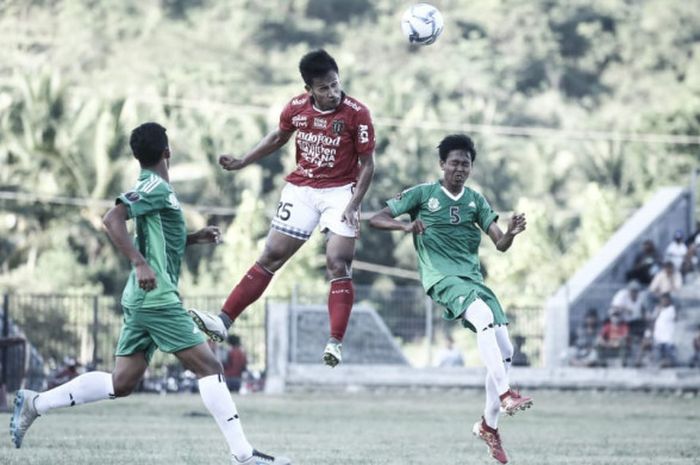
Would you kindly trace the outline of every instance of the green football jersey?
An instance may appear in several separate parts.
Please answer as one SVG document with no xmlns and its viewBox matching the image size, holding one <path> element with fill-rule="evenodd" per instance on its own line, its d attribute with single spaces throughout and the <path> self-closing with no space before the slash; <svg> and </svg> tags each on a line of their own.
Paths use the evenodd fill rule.
<svg viewBox="0 0 700 465">
<path fill-rule="evenodd" d="M 128 210 L 128 216 L 135 221 L 135 232 L 134 243 L 155 273 L 157 278 L 157 287 L 149 292 L 142 290 L 137 282 L 135 268 L 131 273 L 124 289 L 121 302 L 124 307 L 135 308 L 161 308 L 180 303 L 178 284 L 181 262 L 185 250 L 187 234 L 184 217 L 177 198 L 170 184 L 152 171 L 142 169 L 137 182 L 133 189 L 120 195 L 115 202 L 125 204 Z"/>
<path fill-rule="evenodd" d="M 435 283 L 448 276 L 462 276 L 478 282 L 484 282 L 477 252 L 481 241 L 481 231 L 487 231 L 489 227 L 498 217 L 483 196 L 469 188 L 465 187 L 460 195 L 454 196 L 438 182 L 417 185 L 408 189 L 386 203 L 395 217 L 408 212 L 412 220 L 420 219 L 426 228 L 422 235 L 414 234 L 414 245 L 418 255 L 418 262 L 423 287 L 427 292 Z"/>
</svg>

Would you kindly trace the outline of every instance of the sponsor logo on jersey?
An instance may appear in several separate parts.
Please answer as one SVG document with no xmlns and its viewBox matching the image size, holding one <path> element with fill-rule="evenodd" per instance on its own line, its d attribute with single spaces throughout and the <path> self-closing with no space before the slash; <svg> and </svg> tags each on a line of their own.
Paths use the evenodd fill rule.
<svg viewBox="0 0 700 465">
<path fill-rule="evenodd" d="M 323 118 L 314 118 L 313 123 L 313 128 L 316 129 L 326 129 L 327 125 L 327 120 Z"/>
<path fill-rule="evenodd" d="M 304 97 L 300 98 L 296 98 L 291 101 L 291 104 L 296 106 L 305 104 L 306 102 L 306 98 Z"/>
<path fill-rule="evenodd" d="M 428 209 L 432 212 L 436 211 L 440 208 L 440 204 L 438 199 L 434 197 L 431 197 L 428 201 Z"/>
<path fill-rule="evenodd" d="M 332 123 L 332 130 L 335 135 L 339 135 L 342 131 L 344 127 L 344 121 L 342 120 L 334 120 Z"/>
<path fill-rule="evenodd" d="M 131 191 L 125 194 L 125 198 L 130 202 L 136 202 L 140 200 L 140 196 L 137 192 Z"/>
<path fill-rule="evenodd" d="M 337 148 L 340 144 L 341 140 L 341 136 L 333 137 L 322 134 L 316 134 L 308 132 L 300 131 L 297 134 L 296 142 L 301 156 L 305 161 L 318 167 L 334 167 Z"/>
<path fill-rule="evenodd" d="M 361 109 L 361 107 L 355 102 L 347 98 L 346 97 L 343 101 L 343 103 L 351 108 L 356 111 L 360 111 Z"/>
<path fill-rule="evenodd" d="M 306 128 L 307 126 L 307 116 L 305 115 L 297 115 L 292 118 L 292 125 L 298 128 Z"/>
<path fill-rule="evenodd" d="M 358 125 L 358 138 L 360 143 L 364 144 L 369 142 L 369 129 L 368 125 L 367 125 L 362 124 Z"/>
<path fill-rule="evenodd" d="M 473 201 L 471 201 L 468 205 L 468 207 L 472 208 L 476 208 L 475 202 Z"/>
</svg>

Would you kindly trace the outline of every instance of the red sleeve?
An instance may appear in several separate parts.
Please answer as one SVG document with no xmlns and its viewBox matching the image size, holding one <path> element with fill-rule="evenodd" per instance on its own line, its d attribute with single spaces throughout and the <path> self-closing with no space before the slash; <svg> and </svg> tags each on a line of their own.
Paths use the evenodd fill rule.
<svg viewBox="0 0 700 465">
<path fill-rule="evenodd" d="M 374 151 L 375 145 L 375 136 L 374 129 L 370 113 L 365 107 L 358 114 L 356 121 L 357 125 L 357 132 L 355 136 L 355 152 L 359 155 L 369 155 Z"/>
<path fill-rule="evenodd" d="M 292 124 L 292 106 L 290 101 L 284 108 L 280 115 L 279 127 L 281 131 L 288 132 L 293 132 L 296 128 Z"/>
</svg>

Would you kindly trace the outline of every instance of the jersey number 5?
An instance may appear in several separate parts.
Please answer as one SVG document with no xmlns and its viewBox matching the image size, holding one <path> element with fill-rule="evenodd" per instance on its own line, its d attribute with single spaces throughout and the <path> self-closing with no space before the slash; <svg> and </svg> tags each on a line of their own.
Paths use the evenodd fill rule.
<svg viewBox="0 0 700 465">
<path fill-rule="evenodd" d="M 461 218 L 459 214 L 459 207 L 457 206 L 454 206 L 450 207 L 450 223 L 453 224 L 459 224 L 461 220 Z"/>
<path fill-rule="evenodd" d="M 283 221 L 285 221 L 289 219 L 291 215 L 291 212 L 289 208 L 293 206 L 293 204 L 285 202 L 279 202 L 276 214 L 277 217 Z"/>
</svg>

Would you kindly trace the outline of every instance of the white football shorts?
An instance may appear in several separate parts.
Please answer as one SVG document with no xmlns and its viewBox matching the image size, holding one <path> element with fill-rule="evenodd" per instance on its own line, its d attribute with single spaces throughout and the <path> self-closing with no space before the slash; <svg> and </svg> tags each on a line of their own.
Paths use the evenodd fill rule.
<svg viewBox="0 0 700 465">
<path fill-rule="evenodd" d="M 357 237 L 358 231 L 342 220 L 343 213 L 351 199 L 353 192 L 354 184 L 328 188 L 315 188 L 308 186 L 298 186 L 287 182 L 282 191 L 277 210 L 270 227 L 281 233 L 302 240 L 308 240 L 315 227 L 320 226 L 321 231 L 329 230 L 333 233 L 346 237 Z"/>
</svg>

